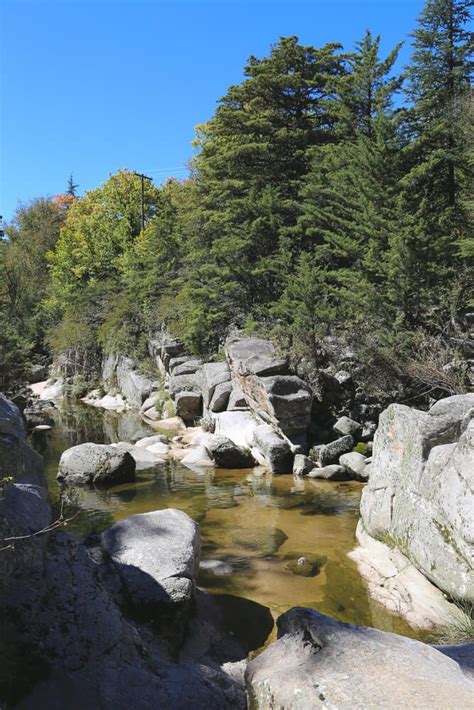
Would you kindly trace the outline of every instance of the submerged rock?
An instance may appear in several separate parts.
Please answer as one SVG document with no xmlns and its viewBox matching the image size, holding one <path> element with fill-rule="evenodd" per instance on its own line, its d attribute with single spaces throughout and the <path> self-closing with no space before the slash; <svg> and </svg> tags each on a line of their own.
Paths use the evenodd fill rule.
<svg viewBox="0 0 474 710">
<path fill-rule="evenodd" d="M 341 623 L 310 609 L 294 608 L 278 618 L 278 639 L 248 664 L 246 675 L 247 687 L 252 708 L 291 708 L 295 710 L 334 708 L 341 710 L 364 710 L 368 708 L 409 708 L 413 710 L 457 708 L 471 707 L 474 694 L 474 684 L 462 671 L 458 664 L 432 647 L 414 640 L 369 628 Z"/>
<path fill-rule="evenodd" d="M 323 555 L 306 554 L 297 558 L 293 558 L 288 561 L 285 566 L 289 571 L 298 576 L 311 577 L 317 576 L 327 561 L 327 557 Z"/>
<path fill-rule="evenodd" d="M 324 467 L 318 468 L 314 468 L 308 473 L 308 477 L 313 479 L 317 479 L 339 481 L 346 481 L 350 479 L 347 470 L 342 466 L 336 464 L 332 464 Z"/>
<path fill-rule="evenodd" d="M 91 443 L 84 443 L 64 451 L 60 459 L 57 477 L 59 481 L 63 481 L 69 484 L 87 484 L 112 485 L 134 481 L 136 465 L 134 459 L 129 452 L 112 445 L 102 445 Z"/>
</svg>

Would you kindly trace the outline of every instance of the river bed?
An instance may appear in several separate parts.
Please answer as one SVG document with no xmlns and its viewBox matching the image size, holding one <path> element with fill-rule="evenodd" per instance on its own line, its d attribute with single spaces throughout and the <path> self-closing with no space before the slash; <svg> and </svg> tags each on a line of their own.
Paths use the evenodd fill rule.
<svg viewBox="0 0 474 710">
<path fill-rule="evenodd" d="M 44 457 L 51 499 L 56 511 L 63 509 L 68 518 L 73 517 L 67 529 L 81 536 L 99 532 L 128 515 L 173 507 L 184 511 L 201 525 L 202 559 L 224 562 L 217 569 L 227 574 L 216 574 L 210 569 L 202 569 L 198 585 L 209 592 L 246 598 L 268 607 L 275 618 L 292 606 L 306 606 L 330 615 L 340 620 L 374 627 L 418 638 L 423 636 L 397 615 L 392 614 L 369 597 L 366 584 L 346 553 L 354 548 L 362 484 L 355 482 L 336 482 L 296 479 L 288 475 L 272 475 L 263 469 L 235 470 L 212 469 L 198 473 L 172 461 L 146 471 L 138 471 L 135 483 L 104 490 L 87 487 L 60 487 L 56 480 L 59 457 L 66 448 L 87 441 L 98 443 L 133 441 L 152 433 L 134 412 L 119 414 L 77 404 L 65 404 L 54 412 L 55 425 L 46 439 L 34 442 Z M 216 562 L 208 562 L 205 566 L 212 567 Z"/>
</svg>

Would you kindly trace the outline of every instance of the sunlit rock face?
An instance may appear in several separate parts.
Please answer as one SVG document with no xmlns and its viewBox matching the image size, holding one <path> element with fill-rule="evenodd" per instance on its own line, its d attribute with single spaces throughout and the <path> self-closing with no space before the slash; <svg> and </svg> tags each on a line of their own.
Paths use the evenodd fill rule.
<svg viewBox="0 0 474 710">
<path fill-rule="evenodd" d="M 474 394 L 455 396 L 439 401 L 426 413 L 401 405 L 392 405 L 381 415 L 374 441 L 373 460 L 370 480 L 363 493 L 361 503 L 362 524 L 369 535 L 380 540 L 388 539 L 398 546 L 424 575 L 440 588 L 455 598 L 474 600 L 474 418 Z"/>
<path fill-rule="evenodd" d="M 275 425 L 291 440 L 300 443 L 305 440 L 310 420 L 312 401 L 312 395 L 309 387 L 298 377 L 289 373 L 287 360 L 278 355 L 271 341 L 254 338 L 246 338 L 234 337 L 226 343 L 226 355 L 234 379 L 239 389 L 244 395 L 249 407 Z"/>
<path fill-rule="evenodd" d="M 393 634 L 365 627 L 341 623 L 310 609 L 294 608 L 278 618 L 278 639 L 248 665 L 246 674 L 247 686 L 252 708 L 291 708 L 298 710 L 309 708 L 339 708 L 343 709 L 384 708 L 429 708 L 443 710 L 447 707 L 469 707 L 472 703 L 474 684 L 463 672 L 456 662 L 428 645 Z"/>
</svg>

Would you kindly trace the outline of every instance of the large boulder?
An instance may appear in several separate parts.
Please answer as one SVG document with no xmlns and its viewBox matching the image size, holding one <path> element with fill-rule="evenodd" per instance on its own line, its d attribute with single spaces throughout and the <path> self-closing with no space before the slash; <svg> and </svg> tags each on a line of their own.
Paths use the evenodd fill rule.
<svg viewBox="0 0 474 710">
<path fill-rule="evenodd" d="M 15 482 L 28 483 L 35 485 L 44 485 L 43 462 L 41 456 L 26 443 L 26 431 L 21 413 L 17 406 L 0 393 L 0 478 L 12 478 Z"/>
<path fill-rule="evenodd" d="M 200 381 L 197 374 L 188 374 L 184 375 L 170 376 L 168 382 L 168 388 L 171 398 L 175 400 L 178 394 L 185 392 L 192 392 L 200 394 Z"/>
<path fill-rule="evenodd" d="M 293 466 L 293 474 L 297 476 L 302 476 L 307 474 L 314 469 L 314 462 L 309 458 L 301 454 L 297 454 L 294 459 Z"/>
<path fill-rule="evenodd" d="M 171 630 L 169 642 L 151 633 L 149 627 L 132 621 L 129 608 L 126 615 L 109 589 L 118 576 L 115 565 L 96 563 L 87 548 L 71 536 L 60 532 L 52 537 L 43 565 L 27 577 L 15 578 L 8 594 L 2 596 L 2 633 L 0 637 L 0 656 L 3 668 L 0 701 L 2 705 L 31 710 L 38 708 L 77 709 L 85 707 L 124 710 L 131 708 L 143 709 L 152 707 L 175 708 L 217 708 L 243 710 L 246 706 L 243 688 L 221 669 L 218 662 L 205 657 L 177 662 L 176 658 L 179 629 Z M 174 657 L 170 657 L 168 649 L 174 649 Z"/>
<path fill-rule="evenodd" d="M 263 424 L 256 427 L 254 431 L 254 446 L 263 457 L 262 463 L 268 465 L 273 473 L 292 473 L 293 461 L 294 457 L 290 443 L 285 439 L 270 425 Z"/>
<path fill-rule="evenodd" d="M 346 469 L 342 466 L 335 464 L 319 467 L 314 468 L 308 473 L 308 477 L 313 479 L 317 479 L 339 481 L 346 481 L 351 479 Z"/>
<path fill-rule="evenodd" d="M 63 452 L 60 459 L 57 477 L 59 481 L 71 484 L 83 484 L 112 485 L 134 481 L 136 465 L 134 459 L 130 453 L 116 446 L 110 445 L 102 445 L 91 443 L 85 443 L 70 448 Z"/>
<path fill-rule="evenodd" d="M 183 609 L 188 610 L 194 593 L 195 581 L 199 568 L 200 540 L 198 525 L 182 511 L 168 509 L 149 513 L 133 515 L 120 521 L 101 534 L 101 546 L 113 563 L 126 588 L 129 602 L 132 607 L 142 612 L 146 610 L 161 617 L 169 613 L 183 619 Z"/>
<path fill-rule="evenodd" d="M 322 468 L 329 465 L 338 463 L 341 456 L 351 451 L 354 445 L 354 441 L 351 435 L 345 435 L 331 442 L 313 448 L 310 453 L 311 458 L 317 461 Z"/>
<path fill-rule="evenodd" d="M 225 411 L 228 405 L 229 400 L 232 389 L 232 384 L 230 380 L 217 385 L 214 390 L 211 400 L 209 404 L 209 410 L 212 412 L 220 412 Z"/>
<path fill-rule="evenodd" d="M 201 371 L 201 384 L 204 406 L 205 409 L 209 408 L 211 402 L 215 391 L 218 386 L 231 380 L 231 375 L 227 362 L 223 361 L 204 364 Z"/>
<path fill-rule="evenodd" d="M 254 338 L 233 337 L 226 344 L 226 354 L 236 384 L 243 393 L 247 404 L 263 419 L 281 430 L 283 434 L 298 444 L 305 444 L 310 418 L 313 397 L 310 389 L 298 376 L 289 374 L 287 361 L 276 353 L 274 346 L 270 341 Z"/>
<path fill-rule="evenodd" d="M 153 389 L 154 384 L 151 378 L 141 373 L 137 369 L 137 365 L 133 359 L 124 356 L 117 353 L 109 353 L 104 358 L 102 365 L 102 374 L 104 382 L 108 388 L 118 388 L 132 406 L 139 408 L 150 395 Z"/>
<path fill-rule="evenodd" d="M 249 468 L 255 466 L 255 461 L 249 449 L 244 448 L 239 446 L 229 439 L 222 436 L 213 436 L 206 445 L 211 457 L 214 461 L 216 466 L 220 468 L 232 469 Z"/>
<path fill-rule="evenodd" d="M 135 462 L 136 470 L 145 470 L 153 468 L 158 465 L 166 463 L 164 457 L 166 456 L 169 450 L 169 446 L 158 442 L 151 444 L 147 447 L 137 446 L 128 442 L 119 442 L 113 445 L 123 452 L 127 452 L 131 455 Z"/>
<path fill-rule="evenodd" d="M 288 372 L 288 363 L 286 358 L 278 355 L 272 342 L 264 339 L 250 337 L 248 338 L 242 338 L 237 336 L 228 340 L 226 344 L 226 354 L 232 368 L 235 372 L 248 373 L 261 377 L 274 375 L 285 374 Z"/>
<path fill-rule="evenodd" d="M 474 682 L 465 675 L 457 663 L 430 646 L 414 640 L 369 628 L 341 623 L 309 609 L 293 608 L 278 619 L 278 640 L 272 643 L 265 651 L 250 662 L 245 673 L 251 706 L 256 709 L 273 708 L 290 708 L 297 710 L 332 708 L 343 710 L 362 710 L 366 708 L 409 708 L 413 710 L 460 708 L 471 707 L 474 694 Z"/>
<path fill-rule="evenodd" d="M 182 418 L 185 423 L 192 423 L 202 415 L 202 396 L 199 392 L 189 391 L 180 391 L 175 395 L 176 415 Z"/>
<path fill-rule="evenodd" d="M 366 459 L 362 454 L 355 452 L 350 452 L 340 456 L 339 460 L 339 464 L 345 468 L 349 474 L 350 478 L 361 481 L 367 481 L 369 477 L 367 469 Z"/>
<path fill-rule="evenodd" d="M 424 575 L 449 595 L 474 601 L 474 519 L 472 513 L 474 509 L 474 420 L 466 420 L 472 408 L 474 395 L 462 395 L 439 402 L 427 413 L 411 409 L 402 405 L 392 405 L 381 415 L 378 429 L 375 436 L 370 478 L 361 498 L 361 512 L 364 528 L 374 539 L 392 539 Z"/>
<path fill-rule="evenodd" d="M 358 439 L 362 432 L 362 425 L 358 422 L 346 416 L 341 416 L 336 422 L 333 427 L 334 431 L 341 436 L 350 435 L 356 440 Z"/>
</svg>

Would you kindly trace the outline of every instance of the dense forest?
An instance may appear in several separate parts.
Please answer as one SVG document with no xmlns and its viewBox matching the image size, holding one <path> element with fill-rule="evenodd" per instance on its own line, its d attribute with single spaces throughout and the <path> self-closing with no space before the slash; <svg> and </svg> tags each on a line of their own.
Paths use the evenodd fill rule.
<svg viewBox="0 0 474 710">
<path fill-rule="evenodd" d="M 195 153 L 187 181 L 169 180 L 160 187 L 145 183 L 145 229 L 141 228 L 141 180 L 130 170 L 119 171 L 98 188 L 78 197 L 72 178 L 64 195 L 38 199 L 19 208 L 0 245 L 0 389 L 9 391 L 28 378 L 31 368 L 66 350 L 82 363 L 86 380 L 101 352 L 118 349 L 144 359 L 147 337 L 164 327 L 185 342 L 190 351 L 206 355 L 217 351 L 232 327 L 271 336 L 296 358 L 318 359 L 325 335 L 339 335 L 357 348 L 372 373 L 380 362 L 404 375 L 430 366 L 446 391 L 454 390 L 467 374 L 456 345 L 465 338 L 472 301 L 473 213 L 474 115 L 471 82 L 473 37 L 469 30 L 469 0 L 428 0 L 412 36 L 411 62 L 397 73 L 399 45 L 381 57 L 380 38 L 368 31 L 349 51 L 336 42 L 320 47 L 302 46 L 296 37 L 281 37 L 265 58 L 249 57 L 241 84 L 231 86 L 219 102 L 213 118 L 196 128 Z"/>
</svg>

